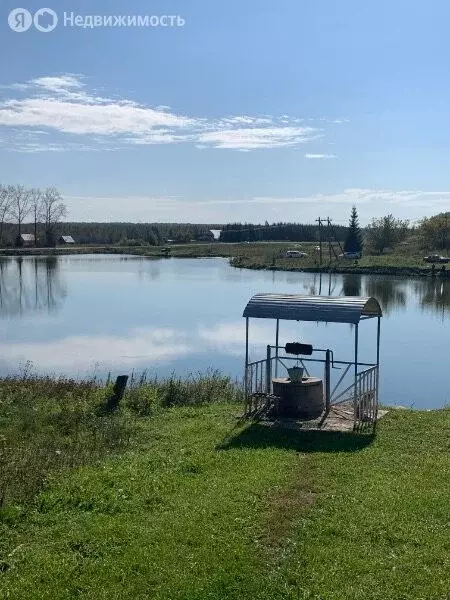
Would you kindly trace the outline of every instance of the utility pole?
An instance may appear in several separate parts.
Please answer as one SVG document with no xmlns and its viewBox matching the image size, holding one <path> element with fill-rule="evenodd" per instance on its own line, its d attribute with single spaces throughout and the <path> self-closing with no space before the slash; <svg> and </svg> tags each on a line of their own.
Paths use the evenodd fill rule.
<svg viewBox="0 0 450 600">
<path fill-rule="evenodd" d="M 322 225 L 322 220 L 320 216 L 316 221 L 319 225 L 319 265 L 321 268 L 322 264 L 322 233 L 321 229 Z"/>
<path fill-rule="evenodd" d="M 329 252 L 330 264 L 331 262 L 331 253 L 333 252 L 334 255 L 337 261 L 338 257 L 338 256 L 333 245 L 332 244 L 331 234 L 333 234 L 333 236 L 334 240 L 338 243 L 342 253 L 343 251 L 340 244 L 340 243 L 336 238 L 335 232 L 330 218 L 328 216 L 327 219 L 328 230 L 329 246 Z"/>
<path fill-rule="evenodd" d="M 447 250 L 448 236 L 448 212 L 446 212 L 445 215 L 445 221 L 444 240 L 444 249 Z"/>
<path fill-rule="evenodd" d="M 330 219 L 331 218 L 327 217 L 327 229 L 328 245 L 329 259 L 329 263 L 331 266 L 332 258 L 332 243 L 331 236 Z"/>
<path fill-rule="evenodd" d="M 342 253 L 344 252 L 342 248 L 341 244 L 336 235 L 335 230 L 332 224 L 332 220 L 328 217 L 324 218 L 319 217 L 315 220 L 319 225 L 319 239 L 320 261 L 320 266 L 322 266 L 322 260 L 323 256 L 322 249 L 322 245 L 323 241 L 328 242 L 329 265 L 332 261 L 332 253 L 337 261 L 339 257 L 333 244 L 333 241 L 337 243 Z M 326 223 L 326 240 L 323 236 L 322 230 L 324 226 Z"/>
<path fill-rule="evenodd" d="M 331 218 L 330 221 L 330 225 L 334 240 L 336 241 L 339 247 L 341 254 L 344 254 L 344 251 L 342 246 L 336 234 L 334 227 L 331 223 Z M 335 254 L 336 256 L 336 253 Z"/>
</svg>

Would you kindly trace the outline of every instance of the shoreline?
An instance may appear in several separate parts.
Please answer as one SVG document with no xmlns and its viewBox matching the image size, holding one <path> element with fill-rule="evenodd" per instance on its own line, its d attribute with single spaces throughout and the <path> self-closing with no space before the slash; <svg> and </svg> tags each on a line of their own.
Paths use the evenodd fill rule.
<svg viewBox="0 0 450 600">
<path fill-rule="evenodd" d="M 365 266 L 355 267 L 327 267 L 281 268 L 278 266 L 273 267 L 265 265 L 237 265 L 230 261 L 231 266 L 235 268 L 240 268 L 250 270 L 263 270 L 285 272 L 298 272 L 328 274 L 346 274 L 369 275 L 383 275 L 407 277 L 426 277 L 444 279 L 450 278 L 450 271 L 446 271 L 443 277 L 438 269 L 433 276 L 430 269 L 417 267 L 401 267 L 389 266 L 369 267 Z"/>
<path fill-rule="evenodd" d="M 240 269 L 294 272 L 336 274 L 382 275 L 405 277 L 431 277 L 439 279 L 450 279 L 450 268 L 442 272 L 441 267 L 437 265 L 434 274 L 430 266 L 386 265 L 356 265 L 348 266 L 339 264 L 330 266 L 304 265 L 287 263 L 279 264 L 280 257 L 275 259 L 275 264 L 269 264 L 269 258 L 262 253 L 258 256 L 256 260 L 252 257 L 232 252 L 239 246 L 242 250 L 243 244 L 228 244 L 225 252 L 223 243 L 218 249 L 214 244 L 196 245 L 171 246 L 170 254 L 162 253 L 161 247 L 131 246 L 87 246 L 44 248 L 6 248 L 0 249 L 0 257 L 41 256 L 57 256 L 91 254 L 111 254 L 122 255 L 126 254 L 157 259 L 164 258 L 228 258 L 230 266 Z M 250 250 L 259 249 L 256 243 Z M 267 249 L 267 245 L 263 245 L 262 250 Z M 244 252 L 250 249 L 243 247 Z"/>
</svg>

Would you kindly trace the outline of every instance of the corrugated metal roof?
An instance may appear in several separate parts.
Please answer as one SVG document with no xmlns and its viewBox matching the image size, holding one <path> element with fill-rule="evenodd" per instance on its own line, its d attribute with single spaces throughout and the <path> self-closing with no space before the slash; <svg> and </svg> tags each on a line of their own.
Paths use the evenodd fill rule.
<svg viewBox="0 0 450 600">
<path fill-rule="evenodd" d="M 35 237 L 34 234 L 30 234 L 26 233 L 25 234 L 21 234 L 21 239 L 24 241 L 29 242 L 33 242 L 35 241 Z"/>
<path fill-rule="evenodd" d="M 375 298 L 354 296 L 341 297 L 321 296 L 311 296 L 288 294 L 261 293 L 252 297 L 245 308 L 243 315 L 245 317 L 287 320 L 350 323 L 357 324 L 362 316 L 371 317 L 382 316 L 382 311 L 378 302 Z"/>
<path fill-rule="evenodd" d="M 75 243 L 75 242 L 72 236 L 61 236 L 60 239 L 61 239 L 66 243 Z"/>
</svg>

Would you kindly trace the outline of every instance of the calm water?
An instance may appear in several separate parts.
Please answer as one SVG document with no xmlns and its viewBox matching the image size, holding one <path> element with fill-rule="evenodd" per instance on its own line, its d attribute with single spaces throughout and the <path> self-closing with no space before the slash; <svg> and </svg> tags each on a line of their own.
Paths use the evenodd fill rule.
<svg viewBox="0 0 450 600">
<path fill-rule="evenodd" d="M 383 311 L 381 346 L 380 400 L 384 403 L 429 408 L 439 407 L 450 402 L 449 368 L 450 330 L 450 282 L 437 279 L 407 280 L 381 276 L 329 275 L 254 271 L 232 269 L 224 259 L 149 259 L 103 255 L 85 256 L 0 258 L 0 374 L 19 373 L 30 361 L 35 372 L 60 373 L 79 377 L 146 370 L 151 374 L 166 375 L 172 372 L 183 374 L 215 368 L 240 378 L 243 372 L 245 320 L 241 316 L 245 303 L 257 292 L 277 292 L 330 295 L 373 295 L 380 301 Z M 280 343 L 300 340 L 313 343 L 317 347 L 334 349 L 337 360 L 352 360 L 353 331 L 350 325 L 281 322 Z M 274 343 L 274 322 L 251 320 L 251 359 L 264 358 L 266 343 Z M 375 320 L 360 324 L 361 360 L 369 362 L 375 358 Z"/>
</svg>

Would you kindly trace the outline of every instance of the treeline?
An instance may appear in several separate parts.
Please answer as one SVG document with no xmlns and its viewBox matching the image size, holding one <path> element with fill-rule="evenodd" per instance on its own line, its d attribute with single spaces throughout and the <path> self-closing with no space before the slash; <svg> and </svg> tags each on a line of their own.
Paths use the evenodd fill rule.
<svg viewBox="0 0 450 600">
<path fill-rule="evenodd" d="M 392 214 L 379 218 L 373 218 L 365 230 L 365 250 L 372 254 L 379 254 L 389 249 L 391 250 L 401 244 L 407 244 L 418 249 L 448 251 L 450 247 L 450 212 L 445 212 L 421 219 L 415 226 L 407 220 L 396 219 Z"/>
<path fill-rule="evenodd" d="M 319 240 L 319 230 L 317 225 L 308 224 L 286 223 L 282 222 L 270 225 L 267 222 L 263 225 L 235 223 L 223 226 L 220 241 L 227 242 L 282 241 L 314 242 Z M 333 238 L 340 240 L 344 240 L 347 232 L 347 227 L 337 225 L 333 225 Z M 328 234 L 324 231 L 321 238 Z"/>
<path fill-rule="evenodd" d="M 115 223 L 79 222 L 58 222 L 53 228 L 56 240 L 62 235 L 71 235 L 77 244 L 138 246 L 145 245 L 164 245 L 169 239 L 176 243 L 186 243 L 194 240 L 213 241 L 213 236 L 209 229 L 221 228 L 216 226 L 188 224 L 165 224 L 125 223 L 119 222 Z M 17 237 L 17 226 L 11 223 L 4 223 L 3 230 L 3 245 L 8 246 L 14 245 Z M 45 241 L 45 228 L 43 224 L 37 222 L 36 231 L 38 241 Z M 21 223 L 21 233 L 29 233 L 34 234 L 35 230 L 34 223 Z"/>
<path fill-rule="evenodd" d="M 332 243 L 339 241 L 344 243 L 344 251 L 349 252 L 360 252 L 364 249 L 368 254 L 380 254 L 387 250 L 392 250 L 402 243 L 408 243 L 417 249 L 440 250 L 448 251 L 450 244 L 450 212 L 444 212 L 421 220 L 414 225 L 407 220 L 397 219 L 391 214 L 378 218 L 373 218 L 365 228 L 360 227 L 356 208 L 353 206 L 348 227 L 341 225 L 323 223 L 320 235 L 318 225 L 291 223 L 281 223 L 258 225 L 246 223 L 234 223 L 222 226 L 220 241 L 225 242 L 287 241 L 298 242 L 317 242 L 320 238 L 326 243 L 329 239 Z"/>
<path fill-rule="evenodd" d="M 51 187 L 45 189 L 27 188 L 21 185 L 0 185 L 0 246 L 20 246 L 24 244 L 49 247 L 56 245 L 59 236 L 71 236 L 77 244 L 140 246 L 145 245 L 163 245 L 167 243 L 214 242 L 214 236 L 211 230 L 221 230 L 220 242 L 246 242 L 282 241 L 295 242 L 344 242 L 345 252 L 359 252 L 364 248 L 365 252 L 377 254 L 395 248 L 398 244 L 414 242 L 417 247 L 447 251 L 450 244 L 449 222 L 450 212 L 444 212 L 422 220 L 415 225 L 406 220 L 396 219 L 392 214 L 372 219 L 366 228 L 360 228 L 356 208 L 352 208 L 349 227 L 324 222 L 321 231 L 316 224 L 287 223 L 283 222 L 270 224 L 266 221 L 264 225 L 247 223 L 215 224 L 167 223 L 91 222 L 62 222 L 68 213 L 62 197 L 57 188 Z"/>
<path fill-rule="evenodd" d="M 197 240 L 203 236 L 212 240 L 214 236 L 210 233 L 210 229 L 215 227 L 207 225 L 185 224 L 143 223 L 134 223 L 114 222 L 108 223 L 86 222 L 65 222 L 64 228 L 79 244 L 98 244 L 102 245 L 119 244 L 131 246 L 136 245 L 164 245 L 169 239 L 176 243 L 187 243 L 193 240 Z"/>
</svg>

